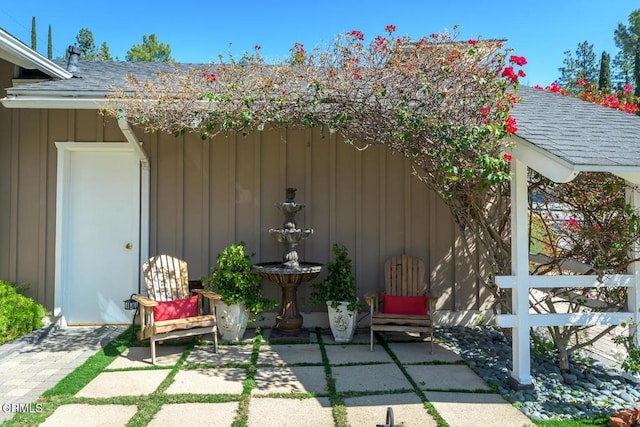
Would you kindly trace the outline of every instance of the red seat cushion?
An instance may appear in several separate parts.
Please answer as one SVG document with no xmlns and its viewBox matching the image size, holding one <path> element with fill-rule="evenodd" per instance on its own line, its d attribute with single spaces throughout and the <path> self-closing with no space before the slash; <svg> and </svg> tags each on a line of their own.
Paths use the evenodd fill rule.
<svg viewBox="0 0 640 427">
<path fill-rule="evenodd" d="M 427 314 L 427 296 L 393 296 L 383 293 L 383 313 L 390 314 L 400 314 L 423 315 Z"/>
<path fill-rule="evenodd" d="M 195 317 L 199 315 L 198 306 L 198 295 L 194 295 L 194 296 L 187 298 L 163 302 L 158 302 L 158 305 L 153 307 L 154 317 L 154 321 L 168 320 L 192 317 Z"/>
</svg>

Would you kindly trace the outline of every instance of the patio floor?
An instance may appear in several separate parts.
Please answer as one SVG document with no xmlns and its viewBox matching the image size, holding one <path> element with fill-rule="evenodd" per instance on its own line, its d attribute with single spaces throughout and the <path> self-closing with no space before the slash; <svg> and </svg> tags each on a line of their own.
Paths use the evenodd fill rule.
<svg viewBox="0 0 640 427">
<path fill-rule="evenodd" d="M 330 334 L 318 336 L 312 331 L 312 343 L 269 345 L 267 329 L 262 341 L 255 340 L 254 331 L 248 330 L 242 344 L 221 344 L 217 355 L 211 345 L 201 345 L 168 343 L 158 346 L 157 366 L 151 366 L 149 347 L 129 347 L 74 395 L 52 409 L 41 426 L 90 426 L 145 425 L 155 426 L 202 425 L 230 426 L 234 421 L 247 426 L 373 426 L 385 423 L 387 407 L 393 408 L 395 424 L 407 426 L 437 426 L 439 417 L 452 426 L 513 426 L 534 425 L 527 417 L 495 393 L 450 350 L 442 345 L 436 345 L 432 355 L 429 342 L 389 342 L 387 348 L 379 344 L 370 353 L 367 334 L 357 334 L 352 345 L 335 344 Z"/>
</svg>

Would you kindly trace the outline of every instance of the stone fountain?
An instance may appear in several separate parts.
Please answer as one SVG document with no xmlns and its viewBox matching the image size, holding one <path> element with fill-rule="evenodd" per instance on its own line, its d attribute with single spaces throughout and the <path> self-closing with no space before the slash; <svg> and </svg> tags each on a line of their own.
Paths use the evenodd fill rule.
<svg viewBox="0 0 640 427">
<path fill-rule="evenodd" d="M 312 280 L 318 276 L 322 269 L 323 265 L 318 263 L 300 262 L 296 248 L 298 244 L 313 234 L 313 229 L 299 229 L 295 221 L 295 215 L 306 206 L 295 201 L 295 188 L 286 188 L 286 201 L 275 204 L 285 214 L 285 221 L 282 228 L 270 229 L 269 234 L 284 246 L 282 261 L 261 263 L 255 264 L 253 270 L 263 278 L 280 286 L 282 298 L 279 313 L 276 317 L 276 322 L 269 341 L 309 341 L 308 331 L 302 328 L 303 320 L 297 306 L 297 286 Z"/>
</svg>

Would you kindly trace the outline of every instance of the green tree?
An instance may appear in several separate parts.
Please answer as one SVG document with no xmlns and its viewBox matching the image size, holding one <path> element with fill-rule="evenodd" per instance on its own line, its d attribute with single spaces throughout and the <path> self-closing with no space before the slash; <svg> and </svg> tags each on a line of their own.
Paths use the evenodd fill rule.
<svg viewBox="0 0 640 427">
<path fill-rule="evenodd" d="M 628 18 L 628 26 L 618 22 L 618 27 L 614 32 L 614 40 L 616 45 L 620 50 L 615 62 L 618 86 L 628 83 L 632 83 L 636 90 L 640 84 L 640 77 L 636 71 L 636 57 L 640 36 L 640 9 L 631 12 Z"/>
<path fill-rule="evenodd" d="M 53 56 L 52 37 L 52 28 L 50 24 L 49 23 L 48 32 L 48 39 L 47 54 L 47 58 L 52 60 Z"/>
<path fill-rule="evenodd" d="M 95 59 L 97 53 L 97 49 L 94 40 L 93 33 L 87 28 L 81 28 L 78 33 L 76 37 L 76 45 L 81 48 L 82 52 L 79 59 L 87 60 L 91 60 Z"/>
<path fill-rule="evenodd" d="M 35 16 L 32 16 L 31 38 L 31 48 L 36 51 L 37 47 L 36 26 L 36 20 Z"/>
<path fill-rule="evenodd" d="M 579 43 L 575 52 L 575 58 L 571 51 L 564 52 L 565 58 L 563 61 L 563 66 L 558 69 L 561 74 L 557 82 L 571 93 L 576 93 L 579 91 L 578 86 L 578 81 L 584 81 L 595 82 L 598 77 L 598 69 L 596 63 L 596 55 L 593 49 L 593 45 L 586 41 Z"/>
<path fill-rule="evenodd" d="M 599 75 L 598 88 L 602 91 L 609 93 L 612 87 L 611 79 L 610 62 L 610 56 L 607 52 L 603 51 L 600 62 L 600 71 Z"/>
<path fill-rule="evenodd" d="M 103 42 L 100 47 L 100 49 L 96 55 L 96 59 L 100 61 L 111 61 L 114 59 L 113 58 L 110 53 L 109 48 L 106 42 Z"/>
<path fill-rule="evenodd" d="M 174 60 L 171 56 L 171 49 L 169 44 L 160 43 L 157 38 L 156 34 L 153 33 L 148 36 L 143 34 L 143 40 L 142 44 L 133 45 L 130 50 L 126 54 L 125 61 L 140 62 L 174 62 Z"/>
</svg>

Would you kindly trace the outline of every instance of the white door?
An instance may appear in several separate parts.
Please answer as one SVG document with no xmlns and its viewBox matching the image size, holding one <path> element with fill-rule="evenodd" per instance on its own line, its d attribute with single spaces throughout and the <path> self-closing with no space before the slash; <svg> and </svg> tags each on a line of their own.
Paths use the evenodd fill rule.
<svg viewBox="0 0 640 427">
<path fill-rule="evenodd" d="M 58 197 L 58 221 L 56 249 L 56 280 L 56 304 L 67 324 L 90 324 L 127 323 L 131 321 L 133 312 L 124 310 L 123 300 L 128 299 L 138 288 L 140 225 L 140 170 L 138 158 L 127 144 L 84 144 L 65 143 L 59 144 Z"/>
</svg>

